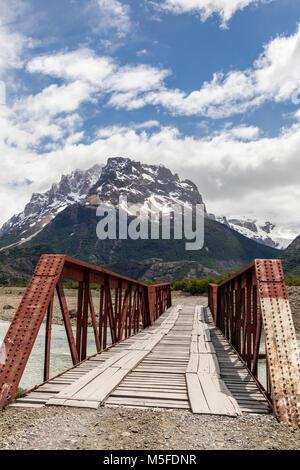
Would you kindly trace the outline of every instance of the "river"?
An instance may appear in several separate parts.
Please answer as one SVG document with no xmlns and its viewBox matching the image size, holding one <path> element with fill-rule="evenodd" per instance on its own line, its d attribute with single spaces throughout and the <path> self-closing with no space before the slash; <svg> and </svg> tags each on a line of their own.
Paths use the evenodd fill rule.
<svg viewBox="0 0 300 470">
<path fill-rule="evenodd" d="M 53 325 L 52 329 L 51 350 L 50 377 L 52 377 L 73 366 L 69 350 L 69 347 L 64 325 Z M 22 388 L 26 389 L 30 388 L 43 381 L 43 367 L 45 336 L 45 324 L 42 324 L 40 331 L 37 338 L 22 378 L 20 385 Z M 88 327 L 88 331 L 87 352 L 89 356 L 96 352 L 93 329 Z M 0 343 L 1 345 L 10 324 L 11 323 L 4 321 L 0 321 Z M 72 329 L 75 335 L 75 328 Z"/>
</svg>

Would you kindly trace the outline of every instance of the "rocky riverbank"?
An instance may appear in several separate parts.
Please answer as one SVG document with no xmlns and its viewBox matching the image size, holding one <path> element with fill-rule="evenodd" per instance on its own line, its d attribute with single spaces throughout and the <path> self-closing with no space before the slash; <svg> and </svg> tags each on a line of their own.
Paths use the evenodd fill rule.
<svg viewBox="0 0 300 470">
<path fill-rule="evenodd" d="M 20 303 L 25 290 L 25 288 L 13 287 L 0 287 L 0 320 L 11 321 Z M 300 333 L 300 287 L 287 287 L 290 300 L 296 331 Z M 67 301 L 71 316 L 71 320 L 74 325 L 76 322 L 77 292 L 75 289 L 66 289 L 65 292 Z M 63 324 L 63 321 L 59 305 L 57 299 L 55 300 L 53 319 L 55 324 Z M 174 303 L 186 297 L 190 297 L 189 295 L 178 291 L 173 291 L 172 296 Z M 97 306 L 99 302 L 99 291 L 94 290 L 92 293 L 95 305 Z"/>
<path fill-rule="evenodd" d="M 11 321 L 21 301 L 23 295 L 25 291 L 25 288 L 13 287 L 0 287 L 0 320 L 7 321 Z M 77 289 L 65 289 L 65 294 L 70 314 L 72 324 L 76 324 L 77 298 Z M 53 323 L 61 325 L 63 324 L 63 320 L 58 300 L 55 295 L 53 314 Z M 95 306 L 99 304 L 99 290 L 92 290 L 92 294 Z"/>
<path fill-rule="evenodd" d="M 296 287 L 288 287 L 288 293 L 292 311 L 293 315 L 293 318 L 295 326 L 297 332 L 300 332 L 300 287 L 298 286 Z"/>
<path fill-rule="evenodd" d="M 26 288 L 12 287 L 0 287 L 0 320 L 11 322 L 16 311 L 20 303 Z M 65 294 L 71 318 L 71 323 L 76 325 L 77 297 L 77 289 L 65 289 Z M 53 314 L 53 323 L 61 325 L 63 324 L 63 320 L 58 300 L 55 295 Z M 186 298 L 192 298 L 189 294 L 178 292 L 172 292 L 173 303 L 175 304 Z M 98 312 L 99 300 L 99 290 L 92 290 L 92 294 L 96 313 Z M 196 304 L 198 298 L 194 296 L 193 300 Z M 112 299 L 114 302 L 114 296 L 112 292 Z"/>
</svg>

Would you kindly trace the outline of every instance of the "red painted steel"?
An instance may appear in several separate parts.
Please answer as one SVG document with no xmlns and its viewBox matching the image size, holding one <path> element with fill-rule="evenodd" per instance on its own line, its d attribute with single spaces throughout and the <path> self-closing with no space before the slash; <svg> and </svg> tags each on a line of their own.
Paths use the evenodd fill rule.
<svg viewBox="0 0 300 470">
<path fill-rule="evenodd" d="M 259 386 L 262 392 L 271 403 L 275 414 L 280 421 L 288 423 L 295 427 L 300 426 L 300 379 L 299 352 L 297 346 L 296 336 L 283 273 L 281 262 L 277 260 L 256 260 L 218 285 L 209 285 L 209 304 L 216 324 L 235 349 L 247 367 Z M 266 384 L 262 383 L 258 369 L 259 359 L 265 360 L 266 374 Z M 261 339 L 263 334 L 265 341 L 265 350 L 261 351 L 262 346 Z"/>
<path fill-rule="evenodd" d="M 217 301 L 218 289 L 218 285 L 214 284 L 209 284 L 208 289 L 209 293 L 208 298 L 209 296 L 209 306 L 215 323 L 216 325 L 217 315 Z"/>
<path fill-rule="evenodd" d="M 0 350 L 0 410 L 14 400 L 16 391 L 29 358 L 42 322 L 46 320 L 45 348 L 44 359 L 44 381 L 48 381 L 50 373 L 51 345 L 51 329 L 53 318 L 54 297 L 56 292 L 66 331 L 69 346 L 74 366 L 87 359 L 87 331 L 90 320 L 94 334 L 96 351 L 101 352 L 107 348 L 110 334 L 111 344 L 115 344 L 149 326 L 171 305 L 171 288 L 169 283 L 150 286 L 145 284 L 98 267 L 61 255 L 43 255 L 40 259 L 6 335 Z M 71 322 L 70 315 L 64 290 L 64 280 L 78 281 L 77 314 L 76 333 L 74 338 Z M 92 287 L 99 288 L 99 306 L 95 306 L 95 298 L 92 294 Z"/>
</svg>

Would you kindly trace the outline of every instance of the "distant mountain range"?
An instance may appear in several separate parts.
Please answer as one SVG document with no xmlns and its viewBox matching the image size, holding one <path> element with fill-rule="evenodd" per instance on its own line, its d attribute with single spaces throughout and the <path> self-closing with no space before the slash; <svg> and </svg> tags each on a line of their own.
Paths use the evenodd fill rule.
<svg viewBox="0 0 300 470">
<path fill-rule="evenodd" d="M 129 204 L 141 204 L 147 209 L 151 203 L 158 210 L 175 204 L 203 204 L 203 200 L 196 185 L 187 179 L 183 181 L 164 166 L 148 165 L 126 158 L 116 157 L 108 159 L 106 165 L 97 165 L 86 171 L 77 170 L 70 175 L 64 175 L 59 183 L 53 185 L 50 190 L 43 194 L 34 194 L 22 213 L 16 215 L 3 225 L 0 232 L 0 282 L 25 279 L 30 271 L 30 262 L 33 266 L 42 252 L 63 253 L 97 265 L 108 266 L 118 272 L 141 279 L 158 281 L 163 280 L 181 279 L 186 276 L 193 277 L 219 276 L 228 271 L 232 271 L 257 258 L 276 258 L 282 253 L 274 247 L 280 246 L 276 240 L 272 238 L 273 224 L 267 223 L 259 228 L 250 223 L 236 220 L 219 219 L 207 213 L 205 207 L 205 247 L 198 251 L 185 251 L 185 240 L 110 240 L 100 241 L 96 235 L 96 226 L 99 220 L 96 215 L 96 209 L 100 203 L 118 204 L 120 195 L 126 196 Z"/>
<path fill-rule="evenodd" d="M 217 217 L 213 214 L 208 214 L 211 218 L 237 231 L 243 235 L 262 244 L 275 248 L 283 250 L 291 244 L 294 238 L 292 234 L 288 233 L 288 231 L 281 228 L 269 221 L 260 221 L 257 219 L 241 218 L 243 219 L 231 218 L 227 218 L 224 216 Z"/>
</svg>

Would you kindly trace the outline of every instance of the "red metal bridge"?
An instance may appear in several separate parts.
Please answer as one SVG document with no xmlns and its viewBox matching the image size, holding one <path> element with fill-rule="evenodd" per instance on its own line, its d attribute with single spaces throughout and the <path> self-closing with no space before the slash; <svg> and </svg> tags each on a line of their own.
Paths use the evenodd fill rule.
<svg viewBox="0 0 300 470">
<path fill-rule="evenodd" d="M 243 413 L 274 413 L 279 420 L 295 427 L 300 426 L 300 362 L 295 331 L 280 260 L 257 260 L 219 285 L 209 285 L 209 305 L 195 303 L 195 298 L 183 298 L 181 304 L 171 305 L 171 284 L 148 285 L 91 265 L 61 255 L 42 255 L 0 349 L 0 409 L 7 406 L 34 407 L 57 405 L 93 408 L 105 406 L 157 407 L 190 409 L 195 413 L 237 416 Z M 74 367 L 50 379 L 51 343 L 54 302 L 59 303 Z M 44 381 L 15 401 L 17 389 L 43 321 L 45 324 Z M 77 289 L 76 326 L 72 324 L 65 288 L 65 280 L 76 282 Z M 93 332 L 96 354 L 87 358 L 87 341 L 90 324 Z"/>
</svg>

